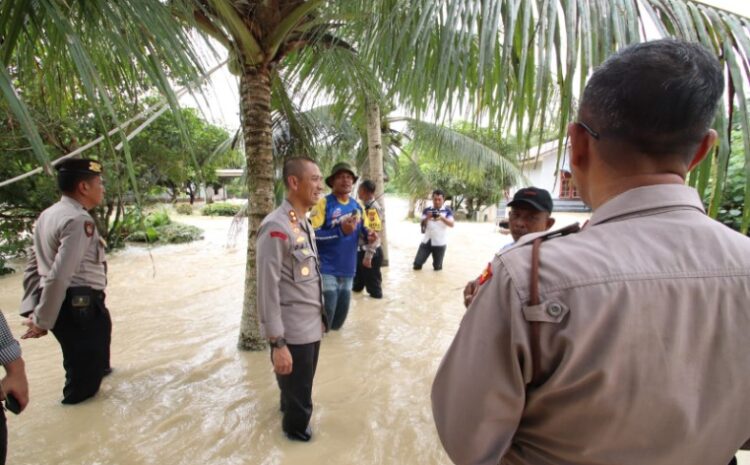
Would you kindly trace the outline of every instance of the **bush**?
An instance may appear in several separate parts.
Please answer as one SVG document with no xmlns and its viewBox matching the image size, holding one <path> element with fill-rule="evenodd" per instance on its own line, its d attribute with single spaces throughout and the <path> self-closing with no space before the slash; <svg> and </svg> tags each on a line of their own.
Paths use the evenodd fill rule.
<svg viewBox="0 0 750 465">
<path fill-rule="evenodd" d="M 193 210 L 192 205 L 186 203 L 183 203 L 176 205 L 175 209 L 176 213 L 180 214 L 181 215 L 192 215 Z"/>
<path fill-rule="evenodd" d="M 154 228 L 167 225 L 171 223 L 171 220 L 168 213 L 165 208 L 161 210 L 149 213 L 144 220 L 144 224 L 148 227 L 152 227 Z"/>
<path fill-rule="evenodd" d="M 144 230 L 136 231 L 129 236 L 127 240 L 133 242 L 141 242 L 167 244 L 185 243 L 197 240 L 203 239 L 203 231 L 197 227 L 180 223 L 171 222 L 168 224 L 156 227 L 148 227 Z"/>
<path fill-rule="evenodd" d="M 216 203 L 205 206 L 201 212 L 205 216 L 234 216 L 238 214 L 242 208 L 242 205 L 237 204 L 223 203 Z"/>
</svg>

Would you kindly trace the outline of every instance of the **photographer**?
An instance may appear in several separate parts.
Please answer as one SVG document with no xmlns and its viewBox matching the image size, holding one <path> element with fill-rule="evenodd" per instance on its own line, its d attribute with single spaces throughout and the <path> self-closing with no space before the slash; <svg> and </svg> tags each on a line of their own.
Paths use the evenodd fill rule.
<svg viewBox="0 0 750 465">
<path fill-rule="evenodd" d="M 454 220 L 452 210 L 444 206 L 445 196 L 444 192 L 438 188 L 432 192 L 432 207 L 424 209 L 422 213 L 421 227 L 424 234 L 415 258 L 413 266 L 413 270 L 420 270 L 428 257 L 432 254 L 433 260 L 433 267 L 435 271 L 441 270 L 443 260 L 447 246 L 447 228 L 454 226 Z"/>
</svg>

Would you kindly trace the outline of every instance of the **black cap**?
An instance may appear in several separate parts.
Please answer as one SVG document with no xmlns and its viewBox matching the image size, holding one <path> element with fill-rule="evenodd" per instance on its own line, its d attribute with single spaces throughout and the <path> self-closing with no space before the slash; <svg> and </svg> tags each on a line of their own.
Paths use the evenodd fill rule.
<svg viewBox="0 0 750 465">
<path fill-rule="evenodd" d="M 535 209 L 541 211 L 545 211 L 551 213 L 553 209 L 553 204 L 550 193 L 546 190 L 534 187 L 528 187 L 518 190 L 515 194 L 512 201 L 507 204 L 507 205 L 512 207 L 526 205 L 530 206 Z"/>
<path fill-rule="evenodd" d="M 56 170 L 61 174 L 67 173 L 101 175 L 103 170 L 102 165 L 99 161 L 88 159 L 68 159 L 55 166 Z"/>
<path fill-rule="evenodd" d="M 336 175 L 341 171 L 345 171 L 350 173 L 354 179 L 353 180 L 355 183 L 358 179 L 358 176 L 357 176 L 349 163 L 343 162 L 335 164 L 332 170 L 330 175 L 325 179 L 326 185 L 332 188 L 333 187 L 332 182 Z"/>
</svg>

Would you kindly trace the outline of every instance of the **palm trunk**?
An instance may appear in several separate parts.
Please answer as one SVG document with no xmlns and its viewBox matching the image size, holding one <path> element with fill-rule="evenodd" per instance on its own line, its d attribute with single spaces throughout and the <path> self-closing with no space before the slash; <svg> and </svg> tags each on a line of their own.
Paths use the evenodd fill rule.
<svg viewBox="0 0 750 465">
<path fill-rule="evenodd" d="M 244 299 L 238 346 L 242 350 L 264 350 L 267 342 L 261 337 L 256 302 L 257 291 L 256 268 L 256 236 L 262 219 L 273 210 L 274 204 L 271 111 L 271 90 L 269 69 L 246 67 L 240 78 L 240 97 L 241 121 L 243 129 L 247 168 L 248 208 L 248 236 Z"/>
<path fill-rule="evenodd" d="M 386 225 L 386 217 L 384 193 L 384 177 L 382 145 L 380 112 L 378 104 L 369 100 L 367 103 L 367 119 L 368 153 L 370 175 L 376 186 L 375 196 L 383 210 L 381 238 L 381 245 L 383 253 L 383 257 L 382 266 L 388 266 L 388 247 Z"/>
</svg>

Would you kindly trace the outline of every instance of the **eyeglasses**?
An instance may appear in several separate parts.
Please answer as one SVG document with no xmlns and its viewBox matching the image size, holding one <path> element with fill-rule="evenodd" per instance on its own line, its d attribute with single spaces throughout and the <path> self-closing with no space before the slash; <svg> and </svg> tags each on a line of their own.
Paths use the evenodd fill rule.
<svg viewBox="0 0 750 465">
<path fill-rule="evenodd" d="M 580 121 L 574 123 L 580 126 L 595 139 L 598 140 L 600 139 L 600 134 L 592 129 L 586 124 Z"/>
</svg>

